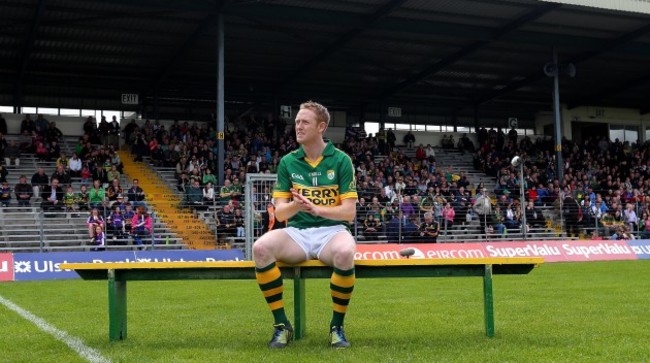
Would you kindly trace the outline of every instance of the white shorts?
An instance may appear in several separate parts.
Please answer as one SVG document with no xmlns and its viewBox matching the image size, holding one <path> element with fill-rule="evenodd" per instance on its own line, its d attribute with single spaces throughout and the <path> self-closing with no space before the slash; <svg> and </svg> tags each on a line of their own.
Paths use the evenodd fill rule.
<svg viewBox="0 0 650 363">
<path fill-rule="evenodd" d="M 319 227 L 300 229 L 293 227 L 287 227 L 283 229 L 296 243 L 296 244 L 302 248 L 305 253 L 306 259 L 319 259 L 321 252 L 325 247 L 337 233 L 345 232 L 349 234 L 348 229 L 342 225 L 337 225 L 335 226 Z"/>
</svg>

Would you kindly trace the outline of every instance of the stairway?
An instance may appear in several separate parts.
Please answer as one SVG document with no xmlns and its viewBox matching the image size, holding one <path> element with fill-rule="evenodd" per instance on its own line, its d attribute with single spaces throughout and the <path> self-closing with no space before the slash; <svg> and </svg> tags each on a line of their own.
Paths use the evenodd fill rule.
<svg viewBox="0 0 650 363">
<path fill-rule="evenodd" d="M 131 179 L 135 178 L 139 179 L 140 186 L 144 191 L 146 195 L 146 203 L 154 209 L 157 216 L 174 232 L 180 237 L 187 246 L 193 249 L 215 249 L 216 243 L 216 236 L 212 230 L 189 210 L 179 208 L 180 199 L 160 177 L 146 163 L 133 161 L 132 155 L 123 150 L 119 150 L 119 155 L 124 167 L 124 174 L 127 174 Z"/>
<path fill-rule="evenodd" d="M 437 167 L 444 171 L 451 165 L 453 172 L 457 173 L 460 171 L 464 171 L 469 181 L 472 185 L 470 189 L 474 189 L 478 184 L 483 183 L 487 189 L 493 191 L 496 187 L 496 179 L 494 176 L 490 176 L 479 170 L 474 169 L 473 154 L 469 153 L 461 153 L 460 151 L 452 149 L 444 149 L 438 148 L 436 151 L 436 157 Z"/>
<path fill-rule="evenodd" d="M 451 167 L 453 172 L 457 173 L 460 171 L 464 171 L 471 185 L 470 189 L 472 190 L 481 183 L 489 190 L 494 190 L 496 187 L 496 177 L 490 176 L 479 170 L 474 169 L 473 154 L 471 153 L 463 153 L 455 149 L 449 149 L 435 148 L 435 154 L 436 166 L 438 170 L 446 171 L 447 167 Z M 403 151 L 405 155 L 415 161 L 415 148 L 408 148 L 404 146 L 399 149 Z M 377 156 L 374 160 L 378 161 Z"/>
</svg>

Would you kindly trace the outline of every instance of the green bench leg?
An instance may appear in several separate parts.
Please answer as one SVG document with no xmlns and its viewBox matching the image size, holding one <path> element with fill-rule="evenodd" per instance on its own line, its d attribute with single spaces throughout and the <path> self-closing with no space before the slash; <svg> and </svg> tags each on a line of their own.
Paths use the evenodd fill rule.
<svg viewBox="0 0 650 363">
<path fill-rule="evenodd" d="M 127 307 L 126 303 L 127 299 L 127 289 L 126 282 L 116 278 L 115 270 L 108 270 L 108 287 L 109 309 L 109 339 L 111 342 L 126 339 L 127 335 L 127 316 L 126 311 Z"/>
<path fill-rule="evenodd" d="M 305 293 L 305 281 L 302 277 L 300 268 L 295 268 L 294 273 L 294 336 L 296 340 L 303 338 L 306 332 L 306 316 Z"/>
<path fill-rule="evenodd" d="M 485 271 L 483 281 L 484 303 L 484 310 L 485 326 L 486 334 L 489 338 L 494 336 L 494 308 L 493 299 L 492 276 L 492 265 L 485 265 Z"/>
</svg>

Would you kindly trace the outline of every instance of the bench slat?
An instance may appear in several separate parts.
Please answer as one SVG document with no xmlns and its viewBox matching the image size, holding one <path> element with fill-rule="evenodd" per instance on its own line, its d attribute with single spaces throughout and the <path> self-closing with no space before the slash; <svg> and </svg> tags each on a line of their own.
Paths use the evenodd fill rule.
<svg viewBox="0 0 650 363">
<path fill-rule="evenodd" d="M 216 261 L 212 262 L 137 262 L 93 263 L 64 263 L 60 265 L 60 269 L 77 270 L 105 270 L 114 269 L 118 270 L 141 269 L 175 269 L 198 268 L 253 268 L 255 265 L 253 261 Z M 427 266 L 450 265 L 515 265 L 526 264 L 539 265 L 543 263 L 543 258 L 534 257 L 532 258 L 470 258 L 448 259 L 410 259 L 388 260 L 355 260 L 355 266 L 389 267 L 392 266 Z M 297 264 L 292 264 L 278 263 L 278 267 L 299 267 L 303 268 L 318 267 L 323 267 L 328 266 L 317 260 L 310 260 Z"/>
</svg>

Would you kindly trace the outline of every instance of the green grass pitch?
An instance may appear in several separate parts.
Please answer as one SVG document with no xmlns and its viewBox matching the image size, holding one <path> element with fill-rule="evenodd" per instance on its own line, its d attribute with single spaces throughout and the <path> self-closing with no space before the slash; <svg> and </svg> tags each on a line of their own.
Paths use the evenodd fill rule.
<svg viewBox="0 0 650 363">
<path fill-rule="evenodd" d="M 266 344 L 271 335 L 271 315 L 254 281 L 174 281 L 129 283 L 128 340 L 108 343 L 107 282 L 76 281 L 18 282 L 0 284 L 0 295 L 83 341 L 114 362 L 642 362 L 650 360 L 650 261 L 546 264 L 524 276 L 494 276 L 496 336 L 491 340 L 484 335 L 482 293 L 482 280 L 477 278 L 385 279 L 358 279 L 346 322 L 346 330 L 353 347 L 345 351 L 333 351 L 327 347 L 327 332 L 331 306 L 327 280 L 307 280 L 307 337 L 282 351 L 269 351 Z M 75 352 L 4 306 L 0 306 L 0 362 L 84 362 Z M 292 307 L 292 284 L 285 280 L 287 306 Z"/>
</svg>

